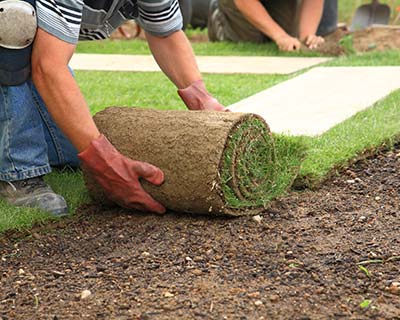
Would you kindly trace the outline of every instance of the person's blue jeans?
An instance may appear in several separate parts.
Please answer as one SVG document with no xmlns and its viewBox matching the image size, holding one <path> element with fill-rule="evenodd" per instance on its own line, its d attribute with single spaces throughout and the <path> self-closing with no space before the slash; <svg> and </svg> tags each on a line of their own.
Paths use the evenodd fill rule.
<svg viewBox="0 0 400 320">
<path fill-rule="evenodd" d="M 323 15 L 322 15 L 320 23 L 317 31 L 317 35 L 325 36 L 326 35 L 336 30 L 338 22 L 338 0 L 325 0 L 324 3 Z"/>
<path fill-rule="evenodd" d="M 68 166 L 73 167 L 79 167 L 79 162 L 76 150 L 56 125 L 48 112 L 44 103 L 30 79 L 23 84 L 16 86 L 0 86 L 0 180 L 7 181 L 12 181 L 25 179 L 43 175 L 51 172 L 51 166 L 62 167 Z"/>
</svg>

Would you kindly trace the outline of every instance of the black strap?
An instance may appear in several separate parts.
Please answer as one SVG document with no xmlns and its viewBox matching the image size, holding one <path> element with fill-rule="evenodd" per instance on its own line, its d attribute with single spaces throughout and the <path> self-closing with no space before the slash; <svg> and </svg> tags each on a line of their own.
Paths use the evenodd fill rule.
<svg viewBox="0 0 400 320">
<path fill-rule="evenodd" d="M 0 85 L 13 86 L 19 85 L 23 83 L 29 78 L 31 69 L 30 64 L 20 70 L 16 71 L 14 71 L 0 70 Z"/>
<path fill-rule="evenodd" d="M 123 3 L 119 10 L 125 18 L 129 19 L 133 19 L 137 18 L 139 14 L 138 9 L 137 0 L 128 0 Z"/>
</svg>

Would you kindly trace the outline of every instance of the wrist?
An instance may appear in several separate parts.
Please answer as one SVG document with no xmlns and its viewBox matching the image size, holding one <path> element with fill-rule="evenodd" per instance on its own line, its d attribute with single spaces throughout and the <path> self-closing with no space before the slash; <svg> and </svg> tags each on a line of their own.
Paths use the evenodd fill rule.
<svg viewBox="0 0 400 320">
<path fill-rule="evenodd" d="M 207 90 L 203 81 L 201 79 L 194 82 L 187 87 L 183 89 L 178 89 L 178 94 L 187 107 L 191 110 L 201 110 L 204 102 L 211 98 L 211 96 Z"/>
<path fill-rule="evenodd" d="M 179 95 L 189 110 L 198 110 L 219 111 L 226 111 L 224 107 L 219 103 L 217 99 L 212 96 L 207 90 L 203 81 L 199 80 L 193 83 L 188 87 L 184 89 L 179 89 L 178 92 Z"/>
<path fill-rule="evenodd" d="M 78 157 L 82 163 L 89 167 L 95 167 L 101 163 L 105 162 L 105 159 L 114 153 L 118 153 L 118 152 L 105 136 L 101 133 L 97 138 L 93 139 L 85 149 L 79 153 L 78 152 Z"/>
<path fill-rule="evenodd" d="M 299 33 L 299 37 L 300 41 L 304 42 L 307 38 L 311 36 L 315 36 L 316 34 L 316 28 L 314 31 L 314 28 L 305 28 L 307 29 L 300 30 Z"/>
<path fill-rule="evenodd" d="M 279 32 L 281 33 L 276 33 L 271 36 L 271 38 L 275 43 L 279 43 L 282 39 L 284 39 L 288 37 L 291 37 L 285 32 Z"/>
</svg>

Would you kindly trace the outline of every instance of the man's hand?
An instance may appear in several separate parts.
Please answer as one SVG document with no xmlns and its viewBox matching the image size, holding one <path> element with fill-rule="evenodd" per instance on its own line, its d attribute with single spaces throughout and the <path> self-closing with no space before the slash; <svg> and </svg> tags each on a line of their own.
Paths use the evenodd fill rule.
<svg viewBox="0 0 400 320">
<path fill-rule="evenodd" d="M 218 100 L 211 96 L 211 95 L 207 90 L 203 81 L 199 80 L 190 85 L 189 87 L 183 89 L 179 89 L 178 92 L 179 95 L 183 101 L 190 110 L 199 110 L 220 111 L 227 111 L 218 101 Z"/>
<path fill-rule="evenodd" d="M 290 35 L 285 34 L 275 39 L 275 43 L 276 43 L 279 49 L 279 50 L 284 51 L 290 52 L 299 50 L 301 47 L 301 43 L 297 38 L 289 36 Z"/>
<path fill-rule="evenodd" d="M 136 209 L 142 211 L 161 213 L 165 213 L 165 208 L 153 199 L 149 194 L 145 192 L 140 183 L 139 179 L 142 178 L 155 185 L 161 185 L 164 180 L 164 174 L 160 169 L 148 163 L 131 160 L 118 152 L 106 138 L 102 134 L 100 137 L 92 141 L 89 147 L 85 150 L 78 154 L 82 164 L 89 173 L 101 186 L 109 199 L 123 207 Z"/>
<path fill-rule="evenodd" d="M 315 49 L 325 42 L 325 39 L 322 37 L 312 34 L 313 35 L 308 35 L 303 41 L 306 46 L 310 49 Z"/>
</svg>

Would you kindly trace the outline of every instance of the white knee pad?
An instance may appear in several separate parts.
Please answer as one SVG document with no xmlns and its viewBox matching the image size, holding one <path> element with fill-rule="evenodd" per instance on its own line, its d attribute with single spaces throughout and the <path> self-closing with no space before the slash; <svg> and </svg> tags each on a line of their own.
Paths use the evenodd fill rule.
<svg viewBox="0 0 400 320">
<path fill-rule="evenodd" d="M 30 3 L 19 0 L 7 0 L 3 1 L 0 1 L 0 46 L 9 49 L 22 49 L 27 47 L 32 44 L 37 30 L 37 20 L 35 8 Z"/>
</svg>

